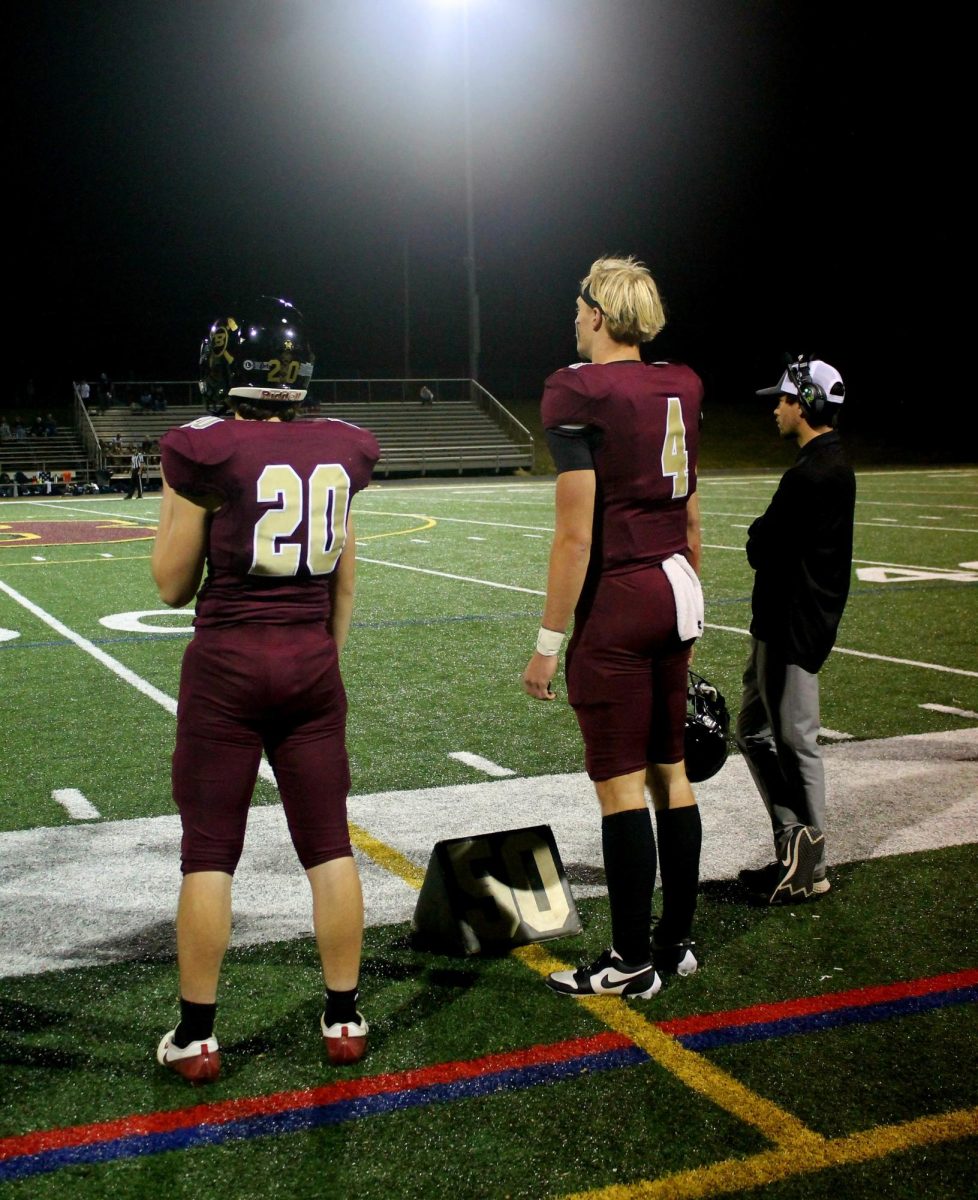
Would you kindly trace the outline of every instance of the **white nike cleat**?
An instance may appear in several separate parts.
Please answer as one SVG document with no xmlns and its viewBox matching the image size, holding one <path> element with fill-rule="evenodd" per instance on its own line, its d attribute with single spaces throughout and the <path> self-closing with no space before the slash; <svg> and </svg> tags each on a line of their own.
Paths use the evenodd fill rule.
<svg viewBox="0 0 978 1200">
<path fill-rule="evenodd" d="M 551 989 L 560 994 L 577 996 L 606 995 L 617 995 L 632 998 L 649 999 L 661 989 L 661 981 L 652 963 L 648 962 L 634 966 L 628 965 L 614 949 L 605 950 L 593 964 L 574 971 L 568 970 L 555 972 L 548 976 L 546 983 Z"/>
</svg>

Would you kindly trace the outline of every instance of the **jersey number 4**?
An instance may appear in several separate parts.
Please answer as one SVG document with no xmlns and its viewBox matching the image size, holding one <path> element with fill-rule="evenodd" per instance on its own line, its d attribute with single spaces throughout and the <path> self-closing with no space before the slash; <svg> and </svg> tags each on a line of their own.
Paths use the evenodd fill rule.
<svg viewBox="0 0 978 1200">
<path fill-rule="evenodd" d="M 313 576 L 332 573 L 345 544 L 347 519 L 350 499 L 350 477 L 340 464 L 318 464 L 305 482 L 289 464 L 270 464 L 263 469 L 257 481 L 257 503 L 276 505 L 260 517 L 254 528 L 252 562 L 249 573 L 253 575 L 295 576 L 303 564 Z"/>
<path fill-rule="evenodd" d="M 667 400 L 667 409 L 666 432 L 661 455 L 661 465 L 662 473 L 665 478 L 672 478 L 672 499 L 687 497 L 689 488 L 688 469 L 688 454 L 686 446 L 686 433 L 680 399 L 671 395 Z"/>
</svg>

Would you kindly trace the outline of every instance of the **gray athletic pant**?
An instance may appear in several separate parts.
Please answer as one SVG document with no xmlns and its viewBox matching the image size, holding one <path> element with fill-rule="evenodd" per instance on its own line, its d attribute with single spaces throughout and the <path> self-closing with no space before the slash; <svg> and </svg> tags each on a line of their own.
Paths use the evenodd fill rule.
<svg viewBox="0 0 978 1200">
<path fill-rule="evenodd" d="M 776 849 L 780 853 L 790 828 L 802 824 L 824 831 L 825 805 L 824 767 L 816 737 L 820 725 L 818 676 L 784 660 L 782 656 L 765 642 L 752 639 L 750 656 L 743 677 L 743 691 L 736 729 L 736 742 L 741 749 L 771 819 Z M 814 878 L 825 877 L 824 845 Z"/>
</svg>

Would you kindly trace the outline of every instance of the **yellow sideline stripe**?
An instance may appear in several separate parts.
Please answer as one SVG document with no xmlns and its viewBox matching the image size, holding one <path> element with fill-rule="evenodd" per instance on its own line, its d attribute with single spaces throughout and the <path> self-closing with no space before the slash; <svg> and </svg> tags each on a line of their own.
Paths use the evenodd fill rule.
<svg viewBox="0 0 978 1200">
<path fill-rule="evenodd" d="M 352 845 L 391 873 L 399 877 L 409 885 L 420 890 L 426 873 L 397 850 L 376 838 L 360 827 L 350 823 L 349 828 Z"/>
<path fill-rule="evenodd" d="M 626 1036 L 649 1054 L 650 1058 L 707 1099 L 759 1131 L 776 1145 L 789 1149 L 795 1154 L 808 1153 L 822 1146 L 824 1139 L 784 1110 L 744 1086 L 700 1055 L 683 1047 L 676 1039 L 659 1029 L 619 997 L 581 997 L 576 1002 L 585 1007 L 605 1025 Z M 535 944 L 519 948 L 512 953 L 541 977 L 567 966 Z"/>
<path fill-rule="evenodd" d="M 651 1059 L 710 1101 L 760 1132 L 776 1145 L 789 1149 L 795 1155 L 820 1149 L 825 1140 L 784 1110 L 745 1087 L 701 1056 L 685 1048 L 675 1039 L 657 1028 L 618 997 L 584 997 L 579 1000 L 602 1024 L 623 1034 L 648 1053 Z M 355 847 L 414 888 L 421 888 L 425 873 L 401 853 L 357 826 L 350 825 L 351 841 Z M 512 955 L 534 972 L 544 977 L 553 971 L 565 969 L 567 965 L 545 951 L 537 944 L 515 948 Z"/>
<path fill-rule="evenodd" d="M 730 1159 L 702 1168 L 629 1184 L 614 1184 L 604 1188 L 564 1195 L 561 1200 L 697 1200 L 774 1183 L 809 1172 L 870 1162 L 890 1154 L 971 1136 L 978 1134 L 978 1107 L 875 1128 L 830 1140 L 800 1151 L 786 1147 L 764 1152 L 743 1159 Z"/>
</svg>

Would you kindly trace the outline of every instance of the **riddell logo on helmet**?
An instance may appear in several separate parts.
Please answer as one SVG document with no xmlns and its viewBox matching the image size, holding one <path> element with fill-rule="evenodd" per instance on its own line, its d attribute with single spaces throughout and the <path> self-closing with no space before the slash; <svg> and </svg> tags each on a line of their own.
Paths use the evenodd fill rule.
<svg viewBox="0 0 978 1200">
<path fill-rule="evenodd" d="M 302 399 L 302 393 L 298 391 L 271 389 L 262 389 L 260 393 L 260 398 L 264 399 L 282 401 L 298 401 Z"/>
</svg>

